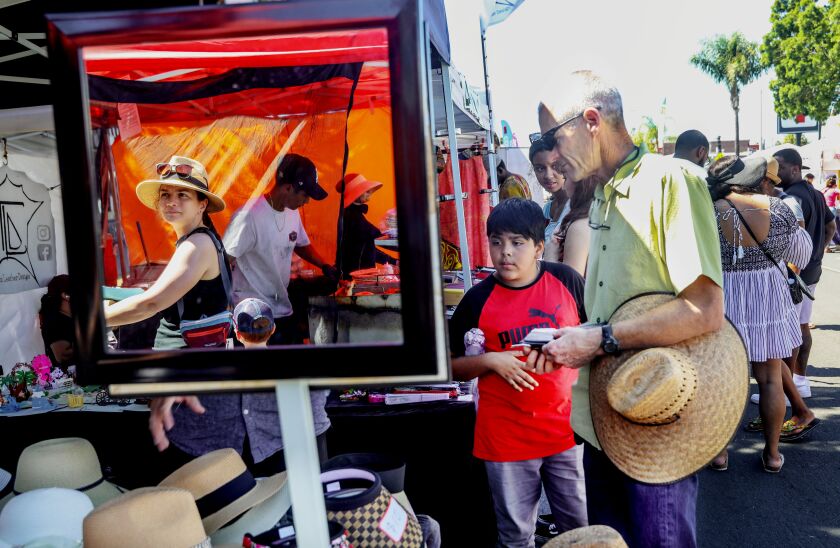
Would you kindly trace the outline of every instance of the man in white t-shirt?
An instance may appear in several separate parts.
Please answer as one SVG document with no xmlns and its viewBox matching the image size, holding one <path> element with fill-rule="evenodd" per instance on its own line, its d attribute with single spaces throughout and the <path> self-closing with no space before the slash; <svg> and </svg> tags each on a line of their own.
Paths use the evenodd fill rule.
<svg viewBox="0 0 840 548">
<path fill-rule="evenodd" d="M 232 279 L 234 303 L 247 298 L 257 298 L 269 304 L 273 312 L 277 329 L 268 344 L 299 344 L 303 339 L 291 321 L 292 309 L 288 291 L 293 253 L 321 269 L 325 276 L 337 280 L 336 268 L 321 258 L 310 242 L 297 210 L 311 199 L 323 200 L 328 194 L 318 183 L 317 171 L 311 159 L 295 154 L 287 154 L 277 168 L 274 187 L 266 194 L 248 202 L 235 212 L 223 238 L 225 249 L 235 260 Z"/>
</svg>

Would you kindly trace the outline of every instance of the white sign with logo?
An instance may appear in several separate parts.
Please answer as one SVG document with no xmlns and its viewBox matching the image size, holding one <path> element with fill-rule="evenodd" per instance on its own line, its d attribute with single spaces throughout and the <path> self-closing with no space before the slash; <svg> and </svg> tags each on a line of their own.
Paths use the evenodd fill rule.
<svg viewBox="0 0 840 548">
<path fill-rule="evenodd" d="M 56 244 L 54 220 L 51 211 L 49 191 L 45 185 L 30 180 L 24 173 L 11 170 L 6 167 L 0 167 L 0 293 L 15 293 L 46 286 L 56 273 Z"/>
<path fill-rule="evenodd" d="M 777 116 L 777 133 L 781 134 L 786 133 L 794 133 L 817 132 L 820 126 L 819 122 L 808 116 L 801 114 L 793 118 L 785 119 Z"/>
</svg>

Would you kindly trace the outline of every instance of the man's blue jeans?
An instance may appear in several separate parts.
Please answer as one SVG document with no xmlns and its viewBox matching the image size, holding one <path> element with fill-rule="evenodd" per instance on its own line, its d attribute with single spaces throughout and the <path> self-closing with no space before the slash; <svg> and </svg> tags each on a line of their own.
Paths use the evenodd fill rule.
<svg viewBox="0 0 840 548">
<path fill-rule="evenodd" d="M 698 478 L 696 474 L 673 484 L 663 485 L 646 484 L 632 479 L 615 467 L 604 453 L 585 443 L 584 456 L 584 466 L 588 515 L 590 525 L 606 525 L 618 530 L 630 548 L 696 548 L 696 505 L 698 489 Z"/>
</svg>

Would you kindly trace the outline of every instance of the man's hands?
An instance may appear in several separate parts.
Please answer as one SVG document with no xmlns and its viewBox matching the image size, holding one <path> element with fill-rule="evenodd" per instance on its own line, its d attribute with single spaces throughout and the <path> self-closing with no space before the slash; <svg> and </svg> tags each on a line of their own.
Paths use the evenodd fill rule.
<svg viewBox="0 0 840 548">
<path fill-rule="evenodd" d="M 487 367 L 501 377 L 517 391 L 522 393 L 524 389 L 532 390 L 540 384 L 523 368 L 525 364 L 518 358 L 526 355 L 524 350 L 513 350 L 502 352 L 492 352 L 484 355 L 487 362 Z"/>
<path fill-rule="evenodd" d="M 150 409 L 149 428 L 152 436 L 153 442 L 160 452 L 164 451 L 170 445 L 166 433 L 174 427 L 175 421 L 172 412 L 173 405 L 178 404 L 185 404 L 191 410 L 197 414 L 202 414 L 206 411 L 196 396 L 171 396 L 170 397 L 156 398 L 152 399 L 150 403 Z"/>
<path fill-rule="evenodd" d="M 561 367 L 579 368 L 591 362 L 593 358 L 601 354 L 601 330 L 594 328 L 571 327 L 558 329 L 554 334 L 555 339 L 542 347 L 541 352 L 530 351 L 525 368 L 538 374 L 549 373 Z"/>
<path fill-rule="evenodd" d="M 321 266 L 322 272 L 324 276 L 333 281 L 338 283 L 339 277 L 339 273 L 335 266 L 326 263 Z"/>
</svg>

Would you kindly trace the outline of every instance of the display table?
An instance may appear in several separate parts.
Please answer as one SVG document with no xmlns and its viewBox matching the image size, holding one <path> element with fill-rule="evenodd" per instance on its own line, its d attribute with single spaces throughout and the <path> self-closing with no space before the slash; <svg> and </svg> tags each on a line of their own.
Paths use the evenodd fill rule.
<svg viewBox="0 0 840 548">
<path fill-rule="evenodd" d="M 326 407 L 333 427 L 327 433 L 328 451 L 331 456 L 353 452 L 371 452 L 395 455 L 406 462 L 405 492 L 416 512 L 430 515 L 440 523 L 443 546 L 491 547 L 495 545 L 495 519 L 483 462 L 472 456 L 475 405 L 471 402 L 450 401 L 395 405 L 356 403 L 341 403 L 332 395 Z"/>
<path fill-rule="evenodd" d="M 106 479 L 127 488 L 133 488 L 155 484 L 159 480 L 149 463 L 154 463 L 157 456 L 157 450 L 151 440 L 148 428 L 148 407 L 132 405 L 127 407 L 86 405 L 79 409 L 63 408 L 44 413 L 0 415 L 0 429 L 3 433 L 3 439 L 0 443 L 0 467 L 14 473 L 16 469 L 18 457 L 25 448 L 34 443 L 48 439 L 66 437 L 80 437 L 89 440 L 96 449 Z"/>
<path fill-rule="evenodd" d="M 483 463 L 472 456 L 475 405 L 471 402 L 447 401 L 387 406 L 383 404 L 341 403 L 333 395 L 326 406 L 333 426 L 327 433 L 328 451 L 331 456 L 352 452 L 374 452 L 397 456 L 407 463 L 405 490 L 416 512 L 430 515 L 440 523 L 444 546 L 493 546 L 495 542 L 495 520 Z M 133 405 L 128 407 L 87 405 L 79 409 L 64 408 L 33 415 L 0 415 L 3 440 L 0 446 L 0 467 L 14 473 L 19 455 L 28 446 L 42 440 L 63 437 L 81 437 L 90 441 L 96 449 L 107 480 L 129 489 L 156 484 L 160 479 L 156 465 L 160 458 L 148 431 L 148 408 Z"/>
</svg>

